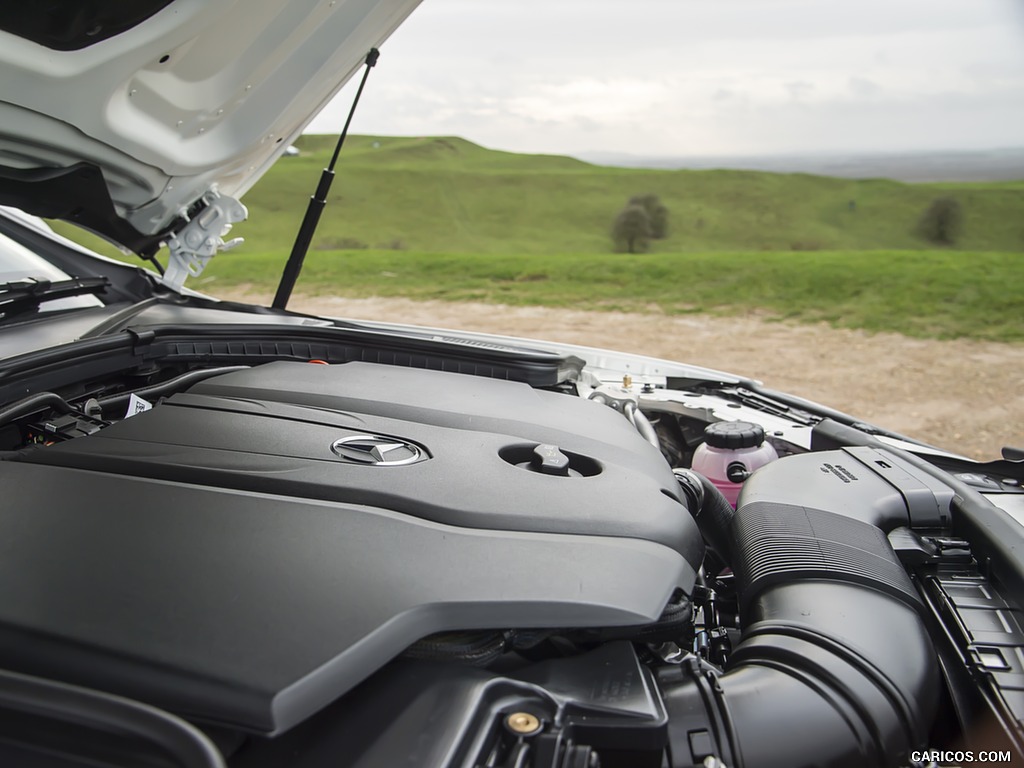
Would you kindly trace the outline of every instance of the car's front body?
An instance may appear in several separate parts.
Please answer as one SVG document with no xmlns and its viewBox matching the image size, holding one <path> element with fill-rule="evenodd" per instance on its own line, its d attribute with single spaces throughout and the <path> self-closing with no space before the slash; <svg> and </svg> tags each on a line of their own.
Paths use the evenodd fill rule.
<svg viewBox="0 0 1024 768">
<path fill-rule="evenodd" d="M 1024 643 L 1018 611 L 1024 591 L 1024 470 L 1018 460 L 977 463 L 728 373 L 606 350 L 385 323 L 358 323 L 218 301 L 187 291 L 174 279 L 90 254 L 25 214 L 0 211 L 0 519 L 0 763 L 23 766 L 629 766 L 842 766 L 927 764 L 936 750 L 1023 756 Z M 245 189 L 412 8 L 415 2 L 254 3 L 243 20 L 235 3 L 174 0 L 121 16 L 115 3 L 101 3 L 60 29 L 4 18 L 0 202 L 86 224 L 147 256 L 172 239 L 186 259 L 190 232 L 219 239 Z M 692 470 L 712 447 L 723 474 L 707 479 Z M 212 209 L 226 214 L 214 228 L 202 223 Z M 53 91 L 31 86 L 48 74 Z"/>
</svg>

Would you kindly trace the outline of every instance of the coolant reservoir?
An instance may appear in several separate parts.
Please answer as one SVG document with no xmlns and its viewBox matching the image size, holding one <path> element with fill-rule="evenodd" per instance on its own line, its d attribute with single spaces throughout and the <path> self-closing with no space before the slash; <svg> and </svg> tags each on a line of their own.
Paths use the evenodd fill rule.
<svg viewBox="0 0 1024 768">
<path fill-rule="evenodd" d="M 716 422 L 705 427 L 705 442 L 696 449 L 692 463 L 692 469 L 704 475 L 721 491 L 729 502 L 735 507 L 743 481 L 756 469 L 779 457 L 772 445 L 764 441 L 764 431 L 761 426 L 747 422 Z"/>
</svg>

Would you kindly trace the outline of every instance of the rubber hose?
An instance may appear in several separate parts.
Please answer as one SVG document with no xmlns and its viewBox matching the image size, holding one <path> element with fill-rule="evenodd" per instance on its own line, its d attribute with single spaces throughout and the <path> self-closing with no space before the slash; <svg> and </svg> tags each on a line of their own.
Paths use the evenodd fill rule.
<svg viewBox="0 0 1024 768">
<path fill-rule="evenodd" d="M 17 419 L 45 409 L 53 409 L 65 414 L 84 415 L 73 407 L 57 394 L 52 392 L 41 392 L 22 399 L 0 410 L 0 427 L 4 426 Z"/>
<path fill-rule="evenodd" d="M 675 469 L 674 473 L 690 509 L 706 541 L 725 562 L 731 562 L 732 556 L 731 530 L 735 511 L 730 503 L 713 483 L 701 474 L 689 469 Z"/>
<path fill-rule="evenodd" d="M 130 399 L 132 394 L 144 398 L 161 395 L 166 392 L 182 388 L 221 374 L 247 369 L 251 366 L 227 366 L 218 368 L 197 370 L 187 372 L 169 380 L 141 388 L 100 399 L 98 401 L 102 411 L 118 406 L 126 406 Z"/>
</svg>

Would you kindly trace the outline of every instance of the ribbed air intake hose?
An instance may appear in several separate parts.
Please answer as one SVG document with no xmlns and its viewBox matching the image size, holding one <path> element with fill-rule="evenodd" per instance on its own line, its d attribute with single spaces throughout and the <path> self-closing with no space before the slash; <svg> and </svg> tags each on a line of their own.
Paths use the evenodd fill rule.
<svg viewBox="0 0 1024 768">
<path fill-rule="evenodd" d="M 881 528 L 843 514 L 796 505 L 760 501 L 742 505 L 735 513 L 719 505 L 707 485 L 677 471 L 683 493 L 690 502 L 697 484 L 703 493 L 695 514 L 703 535 L 735 571 L 743 633 L 723 673 L 695 657 L 661 673 L 659 681 L 669 713 L 672 766 L 693 766 L 713 754 L 731 768 L 767 768 L 895 766 L 906 763 L 908 751 L 925 746 L 939 696 L 939 674 L 934 649 L 921 617 L 918 595 Z"/>
</svg>

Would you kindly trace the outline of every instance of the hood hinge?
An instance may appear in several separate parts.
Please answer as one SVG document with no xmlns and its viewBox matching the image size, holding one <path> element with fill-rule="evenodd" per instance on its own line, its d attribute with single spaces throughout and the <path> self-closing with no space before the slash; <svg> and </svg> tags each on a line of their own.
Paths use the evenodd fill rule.
<svg viewBox="0 0 1024 768">
<path fill-rule="evenodd" d="M 176 290 L 181 288 L 188 277 L 195 277 L 202 273 L 210 260 L 217 252 L 230 249 L 243 242 L 243 238 L 235 238 L 226 242 L 222 239 L 230 230 L 233 223 L 245 220 L 248 214 L 246 207 L 236 199 L 219 193 L 214 185 L 201 199 L 204 207 L 190 219 L 183 211 L 182 216 L 187 222 L 182 229 L 170 237 L 167 243 L 170 255 L 167 270 L 163 277 L 163 283 Z"/>
</svg>

